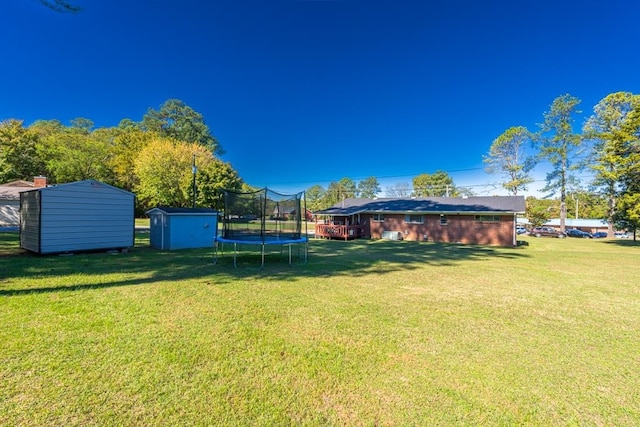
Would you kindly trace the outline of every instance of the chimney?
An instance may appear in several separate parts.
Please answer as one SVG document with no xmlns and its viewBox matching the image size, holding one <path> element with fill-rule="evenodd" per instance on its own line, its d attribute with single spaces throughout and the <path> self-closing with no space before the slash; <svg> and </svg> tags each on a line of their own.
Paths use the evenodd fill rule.
<svg viewBox="0 0 640 427">
<path fill-rule="evenodd" d="M 42 188 L 47 187 L 48 182 L 47 181 L 47 177 L 43 176 L 38 176 L 34 177 L 34 187 L 37 188 Z"/>
</svg>

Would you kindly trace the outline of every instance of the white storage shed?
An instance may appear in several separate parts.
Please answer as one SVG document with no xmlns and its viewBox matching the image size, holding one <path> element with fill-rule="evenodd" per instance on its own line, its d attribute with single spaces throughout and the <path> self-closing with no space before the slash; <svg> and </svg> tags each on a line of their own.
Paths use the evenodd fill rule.
<svg viewBox="0 0 640 427">
<path fill-rule="evenodd" d="M 42 254 L 108 249 L 125 249 L 133 246 L 135 237 L 134 206 L 134 194 L 95 180 L 86 180 L 31 190 L 20 194 L 20 248 Z"/>
</svg>

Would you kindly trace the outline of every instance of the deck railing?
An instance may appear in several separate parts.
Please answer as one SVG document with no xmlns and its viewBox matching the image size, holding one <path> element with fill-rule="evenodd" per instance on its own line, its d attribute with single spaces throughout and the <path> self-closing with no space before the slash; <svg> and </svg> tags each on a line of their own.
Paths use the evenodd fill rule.
<svg viewBox="0 0 640 427">
<path fill-rule="evenodd" d="M 345 240 L 359 238 L 363 237 L 364 226 L 358 225 L 343 225 L 321 224 L 315 224 L 315 237 L 343 239 Z"/>
</svg>

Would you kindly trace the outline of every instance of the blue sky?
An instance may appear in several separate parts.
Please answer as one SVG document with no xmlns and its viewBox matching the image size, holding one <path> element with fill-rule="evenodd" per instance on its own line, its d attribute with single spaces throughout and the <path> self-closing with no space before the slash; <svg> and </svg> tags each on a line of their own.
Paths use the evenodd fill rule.
<svg viewBox="0 0 640 427">
<path fill-rule="evenodd" d="M 0 68 L 0 120 L 18 118 L 29 124 L 38 119 L 58 119 L 67 124 L 75 117 L 87 117 L 100 126 L 114 126 L 125 117 L 139 122 L 148 108 L 158 108 L 166 99 L 177 98 L 201 113 L 226 152 L 222 160 L 229 161 L 247 183 L 283 191 L 297 191 L 349 177 L 356 181 L 375 175 L 384 188 L 436 170 L 448 171 L 458 186 L 470 186 L 478 195 L 499 194 L 491 185 L 500 177 L 484 174 L 482 160 L 494 139 L 510 126 L 522 125 L 534 130 L 555 97 L 568 93 L 581 99 L 583 114 L 577 118 L 577 128 L 601 98 L 614 91 L 638 92 L 640 85 L 640 36 L 638 30 L 639 3 L 632 1 L 529 1 L 507 0 L 464 1 L 354 0 L 290 0 L 74 1 L 84 9 L 76 14 L 60 14 L 41 6 L 37 0 L 5 0 L 0 17 L 3 62 Z M 538 168 L 537 179 L 544 179 L 543 168 Z"/>
</svg>

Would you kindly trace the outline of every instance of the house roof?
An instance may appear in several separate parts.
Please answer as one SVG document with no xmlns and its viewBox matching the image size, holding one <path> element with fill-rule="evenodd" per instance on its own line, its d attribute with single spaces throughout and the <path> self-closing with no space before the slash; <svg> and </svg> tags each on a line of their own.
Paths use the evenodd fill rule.
<svg viewBox="0 0 640 427">
<path fill-rule="evenodd" d="M 26 191 L 34 189 L 34 183 L 29 181 L 17 180 L 0 185 L 0 200 L 20 200 L 20 193 Z"/>
<path fill-rule="evenodd" d="M 169 215 L 219 215 L 219 212 L 217 210 L 210 208 L 190 208 L 168 207 L 157 207 L 144 212 L 148 215 L 155 212 L 160 212 Z"/>
<path fill-rule="evenodd" d="M 524 196 L 490 196 L 488 197 L 472 197 L 464 198 L 444 197 L 422 198 L 394 198 L 372 199 L 359 199 L 349 198 L 329 208 L 314 213 L 320 215 L 347 216 L 360 213 L 437 213 L 446 214 L 465 213 L 469 214 L 480 213 L 525 213 L 525 201 Z"/>
<path fill-rule="evenodd" d="M 34 182 L 22 180 L 16 180 L 7 183 L 1 184 L 0 187 L 33 187 L 35 186 Z"/>
<path fill-rule="evenodd" d="M 293 214 L 297 211 L 297 207 L 293 206 L 286 206 L 284 207 L 279 205 L 275 207 L 274 206 L 273 214 Z"/>
</svg>

